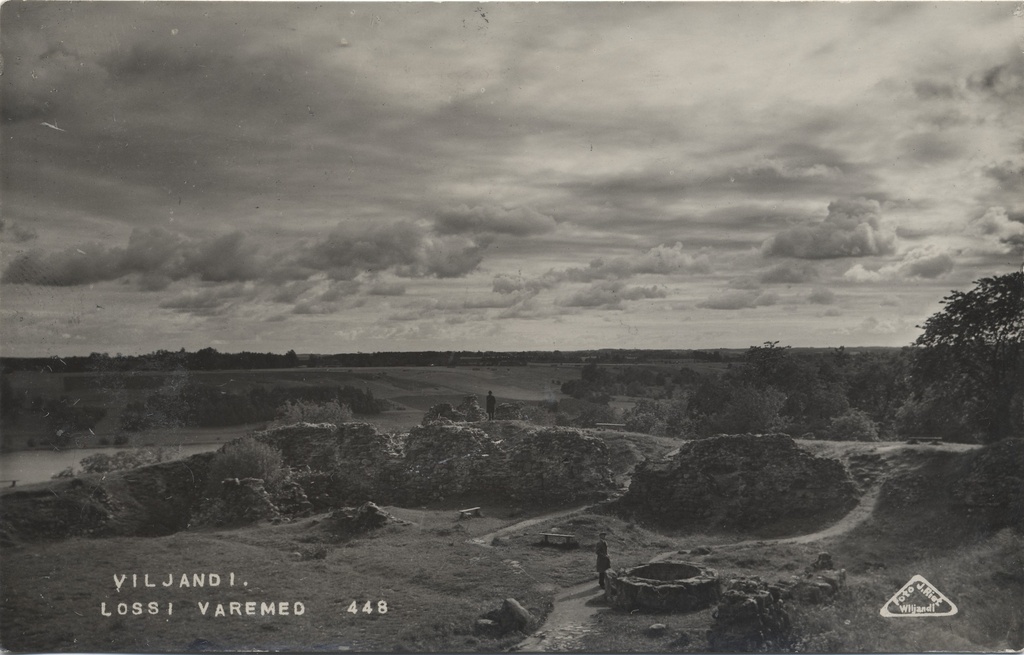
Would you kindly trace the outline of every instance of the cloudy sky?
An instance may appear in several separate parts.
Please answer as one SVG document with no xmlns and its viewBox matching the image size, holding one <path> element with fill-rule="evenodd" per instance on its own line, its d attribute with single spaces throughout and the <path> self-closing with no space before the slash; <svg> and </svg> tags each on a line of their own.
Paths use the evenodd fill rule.
<svg viewBox="0 0 1024 655">
<path fill-rule="evenodd" d="M 793 346 L 906 345 L 945 295 L 981 277 L 1018 270 L 1024 257 L 1024 13 L 1012 3 L 355 3 L 9 3 L 2 5 L 2 230 L 0 234 L 0 323 L 3 355 L 138 353 L 177 348 L 297 352 L 744 347 L 772 339 Z"/>
</svg>

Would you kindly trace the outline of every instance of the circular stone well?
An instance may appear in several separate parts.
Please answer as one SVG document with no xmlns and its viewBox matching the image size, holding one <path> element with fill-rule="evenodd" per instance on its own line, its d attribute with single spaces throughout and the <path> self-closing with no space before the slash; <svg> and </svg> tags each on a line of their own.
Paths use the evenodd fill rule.
<svg viewBox="0 0 1024 655">
<path fill-rule="evenodd" d="M 711 606 L 720 599 L 720 582 L 716 571 L 689 562 L 663 561 L 633 567 L 619 571 L 608 571 L 604 594 L 610 606 L 630 611 L 637 609 L 674 612 L 693 611 Z"/>
</svg>

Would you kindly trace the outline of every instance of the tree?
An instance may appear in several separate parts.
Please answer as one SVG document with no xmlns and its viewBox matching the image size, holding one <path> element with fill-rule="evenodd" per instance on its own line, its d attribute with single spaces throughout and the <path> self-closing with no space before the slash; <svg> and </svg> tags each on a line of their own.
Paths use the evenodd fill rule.
<svg viewBox="0 0 1024 655">
<path fill-rule="evenodd" d="M 913 381 L 919 398 L 928 398 L 948 409 L 954 407 L 967 423 L 976 430 L 976 439 L 993 441 L 1012 436 L 1024 436 L 1024 291 L 1024 271 L 982 279 L 968 292 L 955 291 L 941 301 L 944 308 L 929 318 L 921 328 L 925 331 L 915 342 L 917 348 L 913 371 Z"/>
</svg>

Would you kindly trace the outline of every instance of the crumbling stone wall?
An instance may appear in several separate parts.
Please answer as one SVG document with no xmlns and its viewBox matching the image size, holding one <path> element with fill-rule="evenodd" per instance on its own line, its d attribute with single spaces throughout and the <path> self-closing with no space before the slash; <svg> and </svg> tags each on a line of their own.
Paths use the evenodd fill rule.
<svg viewBox="0 0 1024 655">
<path fill-rule="evenodd" d="M 380 491 L 391 481 L 388 475 L 390 463 L 400 454 L 400 445 L 388 435 L 379 433 L 374 426 L 366 423 L 355 422 L 338 425 L 302 423 L 265 430 L 254 434 L 255 439 L 274 446 L 281 452 L 284 463 L 292 469 L 292 479 L 301 485 L 313 508 L 320 510 L 379 498 Z"/>
<path fill-rule="evenodd" d="M 713 613 L 714 621 L 708 635 L 709 648 L 715 652 L 769 652 L 783 650 L 788 646 L 792 628 L 790 618 L 785 609 L 778 589 L 755 577 L 733 579 L 727 582 L 719 604 Z"/>
<path fill-rule="evenodd" d="M 642 517 L 668 527 L 695 527 L 745 531 L 760 530 L 764 533 L 785 532 L 786 521 L 805 521 L 811 517 L 823 524 L 841 517 L 857 503 L 857 490 L 847 471 L 838 460 L 817 457 L 802 449 L 786 435 L 722 435 L 716 437 L 684 443 L 673 458 L 659 462 L 645 461 L 636 467 L 628 493 L 615 505 L 620 511 Z"/>
<path fill-rule="evenodd" d="M 608 450 L 603 440 L 590 436 L 575 428 L 557 427 L 522 432 L 518 437 L 509 439 L 506 462 L 509 492 L 514 498 L 532 501 L 545 501 L 554 498 L 570 500 L 613 489 Z"/>
<path fill-rule="evenodd" d="M 529 502 L 538 502 L 553 499 L 566 500 L 597 496 L 613 489 L 607 449 L 603 441 L 572 428 L 536 429 L 521 426 L 513 430 L 502 430 L 500 438 L 471 425 L 447 422 L 442 420 L 412 429 L 404 442 L 403 474 L 396 481 L 404 497 L 436 499 L 469 494 L 507 498 Z"/>
<path fill-rule="evenodd" d="M 481 430 L 464 423 L 455 423 L 441 419 L 427 425 L 414 427 L 404 440 L 404 457 L 396 464 L 401 473 L 397 477 L 398 487 L 393 490 L 399 501 L 433 500 L 464 495 L 472 491 L 490 493 L 498 491 L 507 484 L 507 472 L 502 469 L 501 463 L 507 455 L 501 443 L 490 438 Z"/>
<path fill-rule="evenodd" d="M 254 502 L 262 508 L 254 514 L 214 507 L 221 499 L 205 498 L 210 462 L 215 452 L 117 473 L 56 482 L 40 489 L 5 493 L 0 504 L 0 542 L 86 536 L 130 535 L 153 536 L 170 534 L 194 525 L 275 518 L 264 499 L 282 516 L 304 516 L 312 512 L 357 505 L 371 500 L 387 504 L 408 504 L 466 495 L 477 501 L 496 497 L 524 502 L 599 497 L 614 488 L 605 443 L 573 429 L 538 430 L 509 422 L 500 435 L 489 435 L 477 427 L 497 422 L 457 423 L 441 420 L 413 429 L 409 434 L 394 436 L 379 432 L 370 424 L 298 424 L 256 432 L 253 437 L 278 449 L 289 472 L 286 480 L 256 493 L 255 482 L 244 482 L 235 494 L 257 493 Z M 247 501 L 233 504 L 241 508 Z"/>
<path fill-rule="evenodd" d="M 62 539 L 72 536 L 158 536 L 170 534 L 186 528 L 199 508 L 206 485 L 209 463 L 214 453 L 202 453 L 184 459 L 160 463 L 123 472 L 58 481 L 35 489 L 5 493 L 0 504 L 0 541 L 10 544 L 19 540 Z"/>
</svg>

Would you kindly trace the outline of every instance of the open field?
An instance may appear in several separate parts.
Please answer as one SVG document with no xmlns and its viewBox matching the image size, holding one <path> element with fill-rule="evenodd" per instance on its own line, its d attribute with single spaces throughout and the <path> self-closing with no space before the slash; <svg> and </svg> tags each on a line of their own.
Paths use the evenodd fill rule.
<svg viewBox="0 0 1024 655">
<path fill-rule="evenodd" d="M 223 649 L 490 652 L 512 649 L 524 635 L 490 639 L 473 633 L 473 621 L 506 598 L 516 598 L 537 617 L 556 616 L 538 632 L 543 647 L 585 652 L 701 652 L 711 610 L 677 614 L 620 613 L 602 606 L 594 579 L 592 546 L 600 530 L 607 533 L 614 568 L 668 558 L 685 559 L 715 568 L 724 576 L 755 576 L 774 581 L 798 574 L 824 550 L 848 573 L 847 590 L 832 604 L 788 606 L 799 638 L 795 650 L 818 652 L 915 652 L 932 650 L 991 651 L 1012 643 L 1024 600 L 1024 539 L 1009 529 L 993 533 L 981 521 L 948 521 L 941 501 L 947 465 L 977 447 L 801 442 L 805 447 L 834 455 L 858 470 L 866 491 L 914 472 L 925 480 L 913 503 L 901 502 L 895 487 L 835 528 L 784 539 L 750 539 L 741 534 L 671 533 L 584 507 L 553 506 L 524 509 L 499 502 L 483 503 L 483 518 L 459 520 L 457 511 L 467 499 L 417 506 L 385 508 L 404 523 L 350 538 L 340 538 L 324 529 L 324 514 L 282 524 L 188 531 L 157 538 L 82 539 L 4 546 L 3 647 L 15 650 L 148 652 Z M 959 615 L 947 618 L 885 620 L 878 610 L 913 575 L 923 575 L 960 607 Z M 595 431 L 609 446 L 624 476 L 642 455 L 664 456 L 672 441 L 610 431 Z M 537 547 L 540 531 L 576 533 L 583 547 L 575 550 Z M 578 620 L 557 640 L 546 635 L 557 635 L 568 608 Z M 653 622 L 666 624 L 667 632 L 651 637 L 646 630 Z M 264 603 L 274 602 L 275 615 L 263 614 Z M 196 587 L 194 574 L 205 574 L 205 586 Z M 209 586 L 210 572 L 219 575 L 220 585 Z M 700 547 L 702 554 L 679 554 Z M 220 603 L 225 616 L 214 616 Z"/>
<path fill-rule="evenodd" d="M 579 378 L 580 364 L 502 367 L 402 367 L 289 369 L 147 373 L 126 377 L 120 374 L 14 372 L 7 375 L 14 392 L 29 400 L 36 396 L 51 398 L 66 396 L 73 402 L 106 408 L 108 414 L 89 432 L 76 435 L 75 444 L 79 447 L 99 446 L 104 439 L 110 442 L 121 432 L 118 427 L 122 411 L 129 402 L 141 401 L 158 389 L 179 387 L 187 381 L 194 381 L 231 393 L 248 393 L 252 388 L 346 386 L 372 391 L 375 398 L 391 401 L 392 409 L 377 415 L 355 417 L 390 431 L 405 431 L 420 422 L 425 411 L 434 404 L 448 402 L 457 405 L 469 393 L 482 399 L 490 389 L 500 401 L 534 403 L 563 397 L 558 388 L 566 380 Z M 260 425 L 241 425 L 222 428 L 179 428 L 141 431 L 131 434 L 131 445 L 172 445 L 226 441 L 246 433 Z M 2 435 L 3 447 L 8 450 L 26 449 L 31 439 L 42 448 L 40 436 L 46 434 L 46 424 L 42 414 L 25 411 L 17 423 L 5 429 Z M 125 384 L 124 379 L 141 379 Z"/>
</svg>

